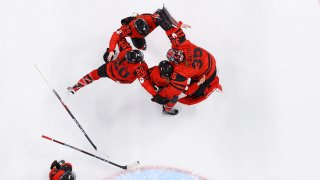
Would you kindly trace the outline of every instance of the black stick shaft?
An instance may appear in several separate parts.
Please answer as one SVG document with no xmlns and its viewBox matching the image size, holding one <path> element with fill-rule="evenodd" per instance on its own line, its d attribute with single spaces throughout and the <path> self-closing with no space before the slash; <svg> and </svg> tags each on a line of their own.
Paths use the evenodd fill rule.
<svg viewBox="0 0 320 180">
<path fill-rule="evenodd" d="M 52 89 L 53 92 L 63 106 L 71 117 L 82 132 L 93 147 L 97 152 L 97 148 L 89 137 L 80 124 L 74 116 L 66 105 L 62 100 L 62 99 L 59 95 L 55 90 L 55 89 L 52 88 L 44 76 L 38 68 L 36 65 L 35 67 L 46 83 L 50 89 Z"/>
<path fill-rule="evenodd" d="M 55 90 L 53 88 L 53 92 L 59 100 L 63 106 L 69 114 L 79 128 L 82 132 L 93 147 L 96 151 L 97 149 L 97 148 L 89 137 L 80 124 L 71 112 L 67 106 L 62 100 L 61 98 Z"/>
<path fill-rule="evenodd" d="M 43 135 L 42 134 L 42 138 L 45 138 L 46 139 L 54 142 L 68 147 L 83 153 L 98 159 L 108 163 L 115 166 L 125 170 L 128 169 L 128 166 L 123 166 L 110 161 L 95 155 L 85 151 L 78 148 L 62 142 L 51 138 L 47 136 Z"/>
</svg>

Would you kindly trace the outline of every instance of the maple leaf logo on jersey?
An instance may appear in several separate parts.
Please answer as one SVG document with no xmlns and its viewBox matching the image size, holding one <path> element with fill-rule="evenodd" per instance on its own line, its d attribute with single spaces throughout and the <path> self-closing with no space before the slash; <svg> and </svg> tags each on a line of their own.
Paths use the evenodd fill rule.
<svg viewBox="0 0 320 180">
<path fill-rule="evenodd" d="M 174 32 L 172 35 L 173 38 L 177 38 L 177 36 Z"/>
</svg>

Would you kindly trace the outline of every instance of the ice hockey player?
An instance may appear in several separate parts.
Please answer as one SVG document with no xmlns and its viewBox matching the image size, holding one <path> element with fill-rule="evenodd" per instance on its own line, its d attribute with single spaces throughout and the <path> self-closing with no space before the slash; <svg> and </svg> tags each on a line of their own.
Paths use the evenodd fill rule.
<svg viewBox="0 0 320 180">
<path fill-rule="evenodd" d="M 76 179 L 76 175 L 75 174 L 72 170 L 72 165 L 69 163 L 67 163 L 63 160 L 62 160 L 58 162 L 57 161 L 58 160 L 53 161 L 50 167 L 49 179 L 52 180 L 74 180 Z"/>
<path fill-rule="evenodd" d="M 165 21 L 160 25 L 165 31 L 172 44 L 172 48 L 167 53 L 167 57 L 170 62 L 173 62 L 174 67 L 174 71 L 171 75 L 169 85 L 159 91 L 151 100 L 163 105 L 163 112 L 174 115 L 178 113 L 177 109 L 173 108 L 179 98 L 179 95 L 185 90 L 188 85 L 188 78 L 191 78 L 190 86 L 191 85 L 199 82 L 202 77 L 205 77 L 205 82 L 199 86 L 195 92 L 179 100 L 180 103 L 191 105 L 200 102 L 205 99 L 216 89 L 223 90 L 219 83 L 219 79 L 217 75 L 216 64 L 215 58 L 210 53 L 204 49 L 191 43 L 186 37 L 181 27 L 186 28 L 191 26 L 182 23 L 174 24 L 168 11 L 162 10 L 159 17 Z"/>
<path fill-rule="evenodd" d="M 104 59 L 108 61 L 111 61 L 114 56 L 114 54 L 116 46 L 121 39 L 126 37 L 130 37 L 134 46 L 140 50 L 146 50 L 147 46 L 146 42 L 145 37 L 149 34 L 158 26 L 161 21 L 160 17 L 157 10 L 157 12 L 150 14 L 147 13 L 139 15 L 133 16 L 128 17 L 121 20 L 122 25 L 118 30 L 114 32 L 109 42 L 109 47 L 104 55 Z"/>
<path fill-rule="evenodd" d="M 110 62 L 106 61 L 106 63 L 101 66 L 97 69 L 95 69 L 88 74 L 87 74 L 82 78 L 72 87 L 68 87 L 68 91 L 73 94 L 80 89 L 96 80 L 98 80 L 102 77 L 107 77 L 116 82 L 124 84 L 129 84 L 133 82 L 138 78 L 139 78 L 141 84 L 144 88 L 149 89 L 153 88 L 148 83 L 144 83 L 144 79 L 147 75 L 148 66 L 144 61 L 144 56 L 142 52 L 138 50 L 132 50 L 131 45 L 127 42 L 125 38 L 122 38 L 118 44 L 120 51 L 118 57 Z"/>
<path fill-rule="evenodd" d="M 155 88 L 149 91 L 148 92 L 153 96 L 157 95 L 157 92 L 161 90 L 162 88 L 166 87 L 169 83 L 170 79 L 169 79 L 173 71 L 173 66 L 166 60 L 164 60 L 160 62 L 158 66 L 154 66 L 154 67 L 148 69 L 148 76 L 146 79 L 151 86 Z"/>
<path fill-rule="evenodd" d="M 160 62 L 158 66 L 155 66 L 149 69 L 148 72 L 148 78 L 147 78 L 150 84 L 154 87 L 154 91 L 149 93 L 153 96 L 156 96 L 158 91 L 159 93 L 161 90 L 162 89 L 169 85 L 171 74 L 172 76 L 173 70 L 174 72 L 173 66 L 169 61 L 165 60 L 164 60 Z M 205 76 L 203 76 L 197 83 L 193 83 L 187 86 L 187 89 L 183 91 L 184 94 L 189 95 L 193 94 L 199 87 L 201 84 L 205 82 Z M 169 114 L 175 115 L 173 112 L 173 114 L 169 112 L 163 111 Z"/>
</svg>

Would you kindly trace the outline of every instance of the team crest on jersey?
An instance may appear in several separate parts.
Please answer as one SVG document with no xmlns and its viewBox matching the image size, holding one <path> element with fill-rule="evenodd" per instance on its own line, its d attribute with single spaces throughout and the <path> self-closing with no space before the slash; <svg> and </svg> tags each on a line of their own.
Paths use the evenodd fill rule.
<svg viewBox="0 0 320 180">
<path fill-rule="evenodd" d="M 172 35 L 173 38 L 177 38 L 177 36 L 174 32 Z"/>
</svg>

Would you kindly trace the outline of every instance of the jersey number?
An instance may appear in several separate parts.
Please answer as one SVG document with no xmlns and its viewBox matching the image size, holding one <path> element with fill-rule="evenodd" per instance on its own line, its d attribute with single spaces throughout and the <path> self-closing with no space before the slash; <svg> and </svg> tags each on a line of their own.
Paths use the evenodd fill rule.
<svg viewBox="0 0 320 180">
<path fill-rule="evenodd" d="M 144 67 L 140 67 L 136 69 L 136 75 L 139 77 L 143 76 L 145 73 L 144 69 L 142 68 Z"/>
<path fill-rule="evenodd" d="M 193 56 L 194 60 L 192 62 L 192 68 L 195 69 L 201 69 L 203 64 L 201 60 L 201 58 L 203 54 L 202 50 L 199 48 L 195 48 L 193 52 L 194 55 Z"/>
</svg>

